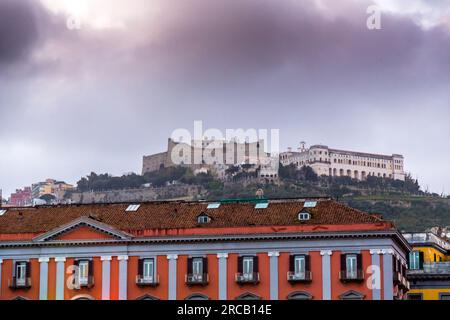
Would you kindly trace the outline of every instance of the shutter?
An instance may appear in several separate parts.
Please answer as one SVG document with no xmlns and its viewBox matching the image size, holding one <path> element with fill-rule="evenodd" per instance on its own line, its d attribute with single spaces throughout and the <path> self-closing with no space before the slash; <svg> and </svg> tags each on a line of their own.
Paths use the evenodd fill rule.
<svg viewBox="0 0 450 320">
<path fill-rule="evenodd" d="M 193 258 L 190 258 L 190 256 L 187 260 L 187 272 L 188 274 L 192 274 L 193 272 Z"/>
<path fill-rule="evenodd" d="M 290 255 L 289 258 L 289 270 L 290 272 L 294 272 L 295 270 L 295 255 Z"/>
<path fill-rule="evenodd" d="M 310 271 L 310 257 L 309 255 L 305 255 L 305 271 L 308 271 L 306 272 Z"/>
<path fill-rule="evenodd" d="M 144 259 L 138 259 L 138 273 L 137 271 L 138 276 L 143 276 L 143 269 Z"/>
<path fill-rule="evenodd" d="M 238 263 L 237 267 L 238 273 L 243 273 L 243 257 L 241 256 L 239 256 L 237 262 Z"/>
<path fill-rule="evenodd" d="M 31 264 L 30 262 L 26 262 L 26 277 L 29 278 L 31 277 Z"/>
<path fill-rule="evenodd" d="M 208 258 L 206 257 L 204 258 L 203 259 L 203 273 L 206 274 L 208 273 Z"/>
<path fill-rule="evenodd" d="M 13 265 L 13 271 L 12 269 L 13 273 L 13 277 L 16 277 L 17 263 L 18 262 L 14 262 Z"/>
<path fill-rule="evenodd" d="M 407 265 L 409 269 L 410 267 L 410 254 L 409 252 L 406 256 L 407 260 Z"/>
<path fill-rule="evenodd" d="M 89 260 L 88 265 L 88 274 L 89 276 L 93 276 L 94 275 L 93 264 L 93 259 L 91 260 Z"/>
<path fill-rule="evenodd" d="M 341 254 L 340 258 L 341 262 L 340 269 L 342 272 L 346 271 L 346 256 L 345 254 Z"/>
<path fill-rule="evenodd" d="M 259 273 L 259 257 L 257 256 L 256 255 L 253 259 L 253 272 L 257 273 L 258 271 Z"/>
<path fill-rule="evenodd" d="M 393 265 L 393 271 L 395 272 L 399 271 L 397 269 L 397 261 L 396 257 L 393 257 L 392 261 Z"/>
<path fill-rule="evenodd" d="M 362 254 L 357 254 L 357 269 L 358 271 L 362 271 L 363 270 L 362 259 Z"/>
<path fill-rule="evenodd" d="M 421 250 L 419 253 L 419 269 L 423 270 L 421 269 L 423 269 L 424 258 L 424 254 Z"/>
</svg>

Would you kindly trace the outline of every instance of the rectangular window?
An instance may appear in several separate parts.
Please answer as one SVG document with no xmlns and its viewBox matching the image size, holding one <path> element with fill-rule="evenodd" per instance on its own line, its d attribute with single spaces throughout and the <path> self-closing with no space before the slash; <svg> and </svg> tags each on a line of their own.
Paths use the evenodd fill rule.
<svg viewBox="0 0 450 320">
<path fill-rule="evenodd" d="M 253 261 L 254 261 L 253 257 L 244 257 L 243 262 L 243 271 L 244 275 L 252 274 L 254 269 L 254 265 Z"/>
<path fill-rule="evenodd" d="M 439 296 L 440 300 L 450 300 L 450 293 L 440 293 Z"/>
<path fill-rule="evenodd" d="M 410 266 L 409 266 L 411 270 L 419 270 L 420 268 L 420 252 L 418 251 L 413 251 L 411 252 L 410 253 Z"/>
<path fill-rule="evenodd" d="M 407 298 L 409 300 L 422 300 L 422 294 L 417 293 L 417 294 L 408 293 Z"/>
<path fill-rule="evenodd" d="M 17 262 L 16 265 L 16 284 L 19 285 L 25 285 L 26 280 L 26 276 L 27 272 L 26 271 L 26 267 L 27 263 L 25 262 Z"/>
<path fill-rule="evenodd" d="M 346 255 L 346 277 L 349 279 L 353 279 L 357 278 L 357 256 L 354 254 L 348 254 L 350 255 Z"/>
<path fill-rule="evenodd" d="M 295 256 L 294 261 L 294 272 L 296 277 L 303 277 L 305 276 L 306 266 L 305 260 L 305 256 L 301 255 L 302 256 Z"/>
<path fill-rule="evenodd" d="M 88 284 L 89 268 L 89 261 L 85 261 L 85 260 L 83 261 L 79 261 L 78 269 L 79 277 L 79 284 L 82 285 L 86 285 Z"/>
<path fill-rule="evenodd" d="M 154 259 L 144 259 L 143 264 L 143 276 L 144 280 L 153 280 L 154 276 L 155 267 L 154 263 Z"/>
<path fill-rule="evenodd" d="M 193 274 L 196 275 L 202 275 L 203 273 L 203 258 L 194 258 L 192 261 L 192 266 Z"/>
</svg>

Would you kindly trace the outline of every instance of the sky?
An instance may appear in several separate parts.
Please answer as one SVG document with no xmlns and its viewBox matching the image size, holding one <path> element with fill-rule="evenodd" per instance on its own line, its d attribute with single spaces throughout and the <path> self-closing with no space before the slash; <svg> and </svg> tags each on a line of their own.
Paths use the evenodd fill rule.
<svg viewBox="0 0 450 320">
<path fill-rule="evenodd" d="M 321 143 L 334 148 L 385 154 L 399 153 L 405 156 L 405 168 L 429 191 L 450 194 L 450 0 L 107 0 L 0 0 L 0 186 L 5 197 L 16 189 L 49 178 L 75 183 L 90 172 L 120 174 L 141 171 L 142 156 L 166 150 L 168 138 L 175 129 L 186 128 L 192 132 L 195 120 L 202 120 L 204 128 L 232 129 L 237 128 L 280 129 L 281 149 L 297 148 L 302 140 L 309 145 Z M 366 10 L 374 4 L 380 13 L 380 29 L 369 29 L 366 23 L 372 12 Z"/>
</svg>

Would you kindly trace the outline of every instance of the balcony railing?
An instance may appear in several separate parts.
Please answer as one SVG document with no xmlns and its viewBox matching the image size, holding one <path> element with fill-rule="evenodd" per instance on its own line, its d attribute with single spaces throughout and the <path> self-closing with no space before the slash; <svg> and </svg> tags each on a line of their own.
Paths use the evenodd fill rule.
<svg viewBox="0 0 450 320">
<path fill-rule="evenodd" d="M 403 287 L 405 289 L 410 290 L 410 284 L 408 280 L 404 277 L 403 276 L 401 283 L 401 287 Z"/>
<path fill-rule="evenodd" d="M 249 283 L 254 284 L 259 283 L 260 279 L 260 275 L 258 272 L 255 272 L 251 273 L 236 273 L 235 276 L 235 281 L 240 284 L 244 284 Z"/>
<path fill-rule="evenodd" d="M 93 276 L 89 276 L 84 278 L 79 278 L 78 281 L 78 286 L 75 286 L 75 289 L 86 288 L 90 288 L 94 286 L 94 278 Z"/>
<path fill-rule="evenodd" d="M 141 275 L 137 275 L 136 278 L 136 284 L 139 286 L 157 286 L 159 283 L 159 275 L 157 275 L 149 277 L 145 277 Z"/>
<path fill-rule="evenodd" d="M 302 273 L 297 273 L 290 271 L 288 272 L 287 273 L 287 280 L 292 283 L 299 282 L 308 282 L 312 281 L 312 274 L 310 271 L 300 272 Z"/>
<path fill-rule="evenodd" d="M 209 282 L 209 276 L 206 272 L 205 274 L 186 274 L 185 279 L 186 284 L 189 285 L 207 285 Z"/>
<path fill-rule="evenodd" d="M 12 289 L 27 289 L 31 287 L 31 278 L 18 278 L 14 277 L 8 281 L 8 287 Z"/>
<path fill-rule="evenodd" d="M 450 262 L 429 262 L 423 264 L 423 269 L 419 269 L 417 270 L 413 269 L 409 269 L 407 272 L 408 276 L 419 275 L 449 275 L 450 273 Z"/>
<path fill-rule="evenodd" d="M 358 270 L 354 272 L 346 271 L 345 270 L 339 272 L 339 279 L 344 282 L 357 281 L 363 281 L 364 279 L 364 274 L 362 270 Z"/>
<path fill-rule="evenodd" d="M 395 284 L 401 284 L 403 278 L 404 278 L 401 274 L 400 272 L 394 272 L 393 275 L 393 280 Z"/>
<path fill-rule="evenodd" d="M 394 284 L 397 284 L 399 287 L 410 290 L 409 289 L 409 283 L 406 278 L 407 277 L 403 276 L 400 272 L 394 272 L 393 277 Z"/>
</svg>

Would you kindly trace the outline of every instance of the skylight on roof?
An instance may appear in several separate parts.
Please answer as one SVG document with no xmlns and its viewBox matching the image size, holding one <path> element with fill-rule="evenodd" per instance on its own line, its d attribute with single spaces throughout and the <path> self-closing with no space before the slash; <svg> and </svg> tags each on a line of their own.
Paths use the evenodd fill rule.
<svg viewBox="0 0 450 320">
<path fill-rule="evenodd" d="M 316 207 L 317 203 L 317 201 L 307 201 L 304 203 L 304 207 L 307 208 L 312 208 Z"/>
<path fill-rule="evenodd" d="M 140 204 L 132 204 L 130 205 L 129 205 L 125 211 L 128 212 L 135 212 L 140 208 Z"/>
<path fill-rule="evenodd" d="M 268 208 L 269 203 L 267 202 L 263 203 L 258 203 L 255 205 L 255 209 L 264 209 Z"/>
<path fill-rule="evenodd" d="M 0 209 L 0 216 L 4 215 L 7 211 L 6 209 Z"/>
<path fill-rule="evenodd" d="M 220 207 L 220 203 L 210 203 L 207 205 L 207 209 L 216 209 Z"/>
</svg>

